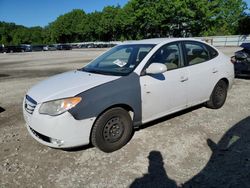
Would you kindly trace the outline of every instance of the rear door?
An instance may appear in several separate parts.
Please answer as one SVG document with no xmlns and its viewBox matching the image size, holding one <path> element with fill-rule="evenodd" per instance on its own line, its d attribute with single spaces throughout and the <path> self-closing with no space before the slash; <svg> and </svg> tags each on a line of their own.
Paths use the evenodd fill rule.
<svg viewBox="0 0 250 188">
<path fill-rule="evenodd" d="M 200 42 L 194 41 L 183 41 L 183 47 L 184 55 L 188 69 L 188 78 L 189 78 L 187 91 L 188 97 L 188 105 L 190 106 L 204 102 L 208 100 L 215 85 L 219 79 L 219 64 L 214 57 L 218 55 L 215 50 L 208 46 Z"/>
</svg>

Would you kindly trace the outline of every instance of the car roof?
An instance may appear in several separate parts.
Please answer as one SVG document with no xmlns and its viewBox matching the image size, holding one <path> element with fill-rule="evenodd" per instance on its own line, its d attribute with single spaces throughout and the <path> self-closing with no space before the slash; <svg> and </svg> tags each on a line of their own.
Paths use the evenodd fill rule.
<svg viewBox="0 0 250 188">
<path fill-rule="evenodd" d="M 138 40 L 134 41 L 125 41 L 121 44 L 154 44 L 156 45 L 162 43 L 166 43 L 178 41 L 200 41 L 201 43 L 201 40 L 199 40 L 192 38 L 153 38 L 151 39 Z"/>
</svg>

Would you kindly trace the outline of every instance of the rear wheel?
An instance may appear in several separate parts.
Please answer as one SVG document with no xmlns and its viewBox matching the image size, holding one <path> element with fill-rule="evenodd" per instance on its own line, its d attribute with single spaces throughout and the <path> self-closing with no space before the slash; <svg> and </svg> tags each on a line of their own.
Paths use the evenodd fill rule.
<svg viewBox="0 0 250 188">
<path fill-rule="evenodd" d="M 216 85 L 214 88 L 214 89 L 210 97 L 210 99 L 206 104 L 206 105 L 208 108 L 217 109 L 221 108 L 224 104 L 226 100 L 227 94 L 227 92 L 228 86 L 226 82 L 222 80 L 220 80 Z"/>
<path fill-rule="evenodd" d="M 132 134 L 133 129 L 132 122 L 131 118 L 128 112 L 122 108 L 117 107 L 119 108 L 113 108 L 103 113 L 97 120 L 94 125 L 92 130 L 91 137 L 92 144 L 101 150 L 105 152 L 112 152 L 119 149 L 125 145 L 130 139 Z"/>
</svg>

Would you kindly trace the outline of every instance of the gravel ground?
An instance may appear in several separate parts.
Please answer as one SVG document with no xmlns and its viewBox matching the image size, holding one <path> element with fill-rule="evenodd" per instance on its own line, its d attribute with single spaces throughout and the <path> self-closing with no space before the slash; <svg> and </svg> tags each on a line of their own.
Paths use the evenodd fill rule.
<svg viewBox="0 0 250 188">
<path fill-rule="evenodd" d="M 144 125 L 140 130 L 136 131 L 131 141 L 121 150 L 108 154 L 102 152 L 90 146 L 83 147 L 73 151 L 67 151 L 52 149 L 38 143 L 28 135 L 22 115 L 22 99 L 28 89 L 37 82 L 55 74 L 79 68 L 105 50 L 94 49 L 84 50 L 42 52 L 11 54 L 0 54 L 0 146 L 1 150 L 0 157 L 0 187 L 134 187 L 250 187 L 250 79 L 236 79 L 233 88 L 229 91 L 227 100 L 223 108 L 216 110 L 208 109 L 202 106 L 195 107 Z M 230 57 L 237 48 L 221 48 Z"/>
</svg>

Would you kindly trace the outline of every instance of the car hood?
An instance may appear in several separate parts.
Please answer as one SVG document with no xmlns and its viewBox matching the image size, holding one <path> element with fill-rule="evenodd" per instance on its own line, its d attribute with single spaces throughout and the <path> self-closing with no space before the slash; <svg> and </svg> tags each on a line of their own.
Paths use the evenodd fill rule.
<svg viewBox="0 0 250 188">
<path fill-rule="evenodd" d="M 72 97 L 80 93 L 97 86 L 117 79 L 121 77 L 117 76 L 112 76 L 106 75 L 96 74 L 80 71 L 71 71 L 69 72 L 63 73 L 49 78 L 43 81 L 42 81 L 31 88 L 27 93 L 27 95 L 28 95 L 32 98 L 38 103 L 46 102 L 47 101 L 59 99 L 63 98 Z"/>
</svg>

